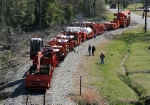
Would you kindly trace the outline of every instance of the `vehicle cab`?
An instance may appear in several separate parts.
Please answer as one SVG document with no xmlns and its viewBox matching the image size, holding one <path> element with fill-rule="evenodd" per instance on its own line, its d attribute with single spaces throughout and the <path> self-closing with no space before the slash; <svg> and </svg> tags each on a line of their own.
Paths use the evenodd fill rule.
<svg viewBox="0 0 150 105">
<path fill-rule="evenodd" d="M 31 38 L 30 45 L 30 54 L 37 55 L 38 53 L 38 51 L 43 52 L 43 40 L 40 38 Z"/>
</svg>

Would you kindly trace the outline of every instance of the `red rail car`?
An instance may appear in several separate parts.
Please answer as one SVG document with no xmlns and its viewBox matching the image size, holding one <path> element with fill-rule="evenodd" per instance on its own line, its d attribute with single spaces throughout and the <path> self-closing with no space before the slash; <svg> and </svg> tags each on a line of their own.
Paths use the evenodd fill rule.
<svg viewBox="0 0 150 105">
<path fill-rule="evenodd" d="M 81 42 L 83 42 L 87 39 L 91 39 L 94 35 L 94 34 L 93 30 L 89 27 L 85 26 L 87 27 L 82 27 L 84 26 L 80 27 L 67 27 L 65 31 L 65 33 L 67 33 L 69 35 L 78 34 L 80 36 Z M 83 23 L 82 24 L 83 26 Z"/>
<path fill-rule="evenodd" d="M 55 42 L 55 45 L 58 45 L 59 43 L 65 46 L 66 47 L 62 47 L 64 48 L 68 51 L 66 52 L 72 51 L 70 50 L 81 43 L 81 41 L 79 35 L 79 33 L 74 34 L 76 35 L 66 35 L 60 34 L 56 36 L 55 35 L 55 39 L 54 37 L 53 39 L 49 41 L 49 45 L 53 45 L 50 43 Z"/>
<path fill-rule="evenodd" d="M 77 38 L 79 38 L 79 42 L 78 40 L 79 43 L 84 42 L 87 38 L 87 32 L 85 32 L 85 29 L 83 32 L 83 27 L 78 27 L 74 26 L 76 27 L 66 27 L 65 32 L 66 33 L 68 34 L 66 35 L 76 35 Z"/>
<path fill-rule="evenodd" d="M 59 40 L 57 41 L 63 42 L 63 40 L 66 40 L 69 44 L 69 42 L 72 43 L 72 47 L 74 47 L 78 45 L 82 42 L 82 39 L 80 38 L 82 38 L 80 33 L 78 32 L 69 32 L 71 33 L 67 32 L 66 36 L 65 34 L 60 34 L 55 37 Z"/>
<path fill-rule="evenodd" d="M 130 10 L 126 10 L 118 13 L 114 13 L 114 16 L 116 16 L 116 18 L 114 18 L 114 20 L 110 22 L 105 22 L 104 24 L 107 30 L 116 29 L 120 27 L 122 27 L 129 26 L 131 21 L 130 14 Z"/>
<path fill-rule="evenodd" d="M 49 89 L 50 87 L 50 83 L 52 78 L 52 74 L 54 69 L 58 63 L 59 63 L 57 59 L 57 55 L 55 54 L 53 49 L 50 47 L 43 47 L 43 42 L 41 38 L 31 38 L 30 47 L 31 45 L 30 54 L 30 59 L 33 60 L 33 64 L 29 69 L 26 74 L 25 83 L 26 88 L 29 89 Z"/>
<path fill-rule="evenodd" d="M 88 22 L 84 22 L 80 23 L 83 25 L 81 26 L 90 27 L 91 28 L 93 33 L 96 34 L 94 33 L 98 34 L 101 34 L 106 31 L 105 28 L 104 24 L 102 23 L 94 22 L 90 22 L 86 21 Z"/>
</svg>

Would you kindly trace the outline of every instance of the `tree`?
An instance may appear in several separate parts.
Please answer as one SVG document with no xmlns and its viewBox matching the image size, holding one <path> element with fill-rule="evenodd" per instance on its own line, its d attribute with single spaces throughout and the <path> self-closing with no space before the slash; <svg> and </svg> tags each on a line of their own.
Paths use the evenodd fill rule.
<svg viewBox="0 0 150 105">
<path fill-rule="evenodd" d="M 62 23 L 63 19 L 64 21 L 64 12 L 60 9 L 58 9 L 60 8 L 56 6 L 55 3 L 49 3 L 49 5 L 45 13 L 46 14 L 42 14 L 44 15 L 44 19 L 43 20 L 46 26 L 52 26 L 59 23 L 59 24 Z"/>
<path fill-rule="evenodd" d="M 144 5 L 142 6 L 145 7 L 145 4 L 146 0 L 140 0 L 142 1 L 140 2 Z M 147 6 L 149 6 L 150 4 L 150 2 L 147 2 Z M 148 1 L 150 0 L 147 0 Z"/>
<path fill-rule="evenodd" d="M 114 2 L 111 0 L 109 0 L 109 4 L 112 4 Z"/>
<path fill-rule="evenodd" d="M 4 9 L 3 8 L 4 12 L 3 10 L 4 20 L 4 22 L 6 26 L 10 26 L 15 28 L 19 26 L 22 27 L 24 27 L 25 24 L 25 26 L 33 23 L 34 19 L 35 18 L 33 13 L 34 9 L 34 0 L 29 0 L 31 1 L 25 0 L 5 0 L 3 3 L 4 7 L 3 5 Z"/>
<path fill-rule="evenodd" d="M 124 7 L 122 8 L 126 8 L 129 4 L 131 1 L 132 0 L 119 0 L 119 3 Z"/>
<path fill-rule="evenodd" d="M 42 28 L 46 28 L 50 26 L 52 26 L 56 24 L 60 24 L 66 21 L 72 21 L 74 18 L 76 14 L 80 14 L 81 12 L 85 18 L 89 17 L 97 17 L 101 18 L 105 13 L 105 9 L 104 0 L 40 0 L 41 2 L 40 7 L 41 5 L 41 12 L 39 10 L 38 0 L 3 0 L 3 19 L 4 27 L 10 27 L 14 29 L 18 29 L 18 27 L 23 30 L 27 29 L 29 27 L 34 28 L 38 28 L 39 22 L 41 19 Z M 39 17 L 40 12 L 41 14 Z"/>
<path fill-rule="evenodd" d="M 67 21 L 71 21 L 73 18 L 73 6 L 71 4 L 67 4 L 65 8 L 64 9 L 65 14 L 65 18 Z"/>
</svg>

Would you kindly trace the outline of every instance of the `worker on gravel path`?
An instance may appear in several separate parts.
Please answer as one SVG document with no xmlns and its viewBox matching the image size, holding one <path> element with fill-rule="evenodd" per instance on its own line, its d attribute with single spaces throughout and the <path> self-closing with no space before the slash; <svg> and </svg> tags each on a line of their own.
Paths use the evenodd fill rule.
<svg viewBox="0 0 150 105">
<path fill-rule="evenodd" d="M 92 56 L 94 56 L 94 51 L 96 50 L 94 45 L 93 47 L 92 45 Z"/>
<path fill-rule="evenodd" d="M 94 38 L 96 38 L 96 29 L 94 29 Z"/>
<path fill-rule="evenodd" d="M 91 47 L 90 43 L 88 48 L 89 56 L 91 56 Z"/>
<path fill-rule="evenodd" d="M 105 56 L 104 52 L 102 51 L 100 55 L 100 64 L 104 64 L 104 60 Z"/>
</svg>

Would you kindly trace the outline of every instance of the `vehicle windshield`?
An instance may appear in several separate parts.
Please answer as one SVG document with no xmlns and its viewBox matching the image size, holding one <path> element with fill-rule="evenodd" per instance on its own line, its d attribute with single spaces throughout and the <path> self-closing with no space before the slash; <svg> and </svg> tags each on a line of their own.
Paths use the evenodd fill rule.
<svg viewBox="0 0 150 105">
<path fill-rule="evenodd" d="M 39 50 L 40 52 L 40 41 L 38 40 L 34 40 L 30 42 L 30 48 L 31 46 L 30 52 L 33 53 L 37 54 L 38 52 Z"/>
</svg>

